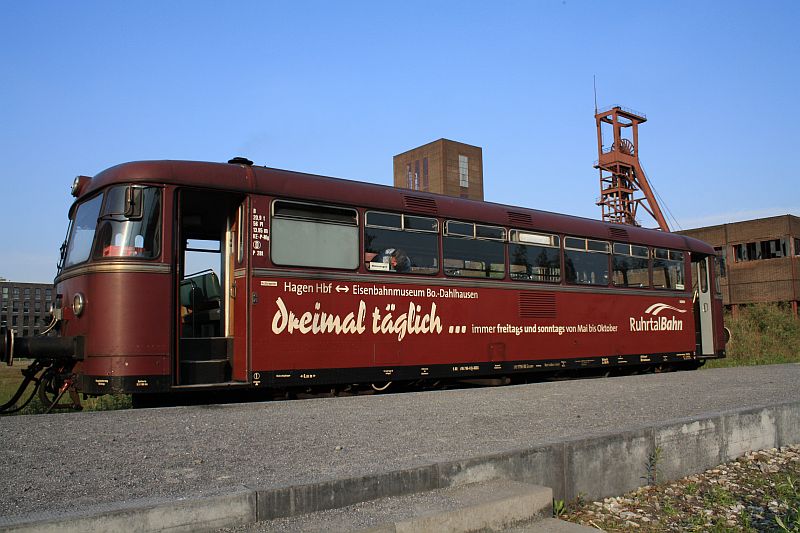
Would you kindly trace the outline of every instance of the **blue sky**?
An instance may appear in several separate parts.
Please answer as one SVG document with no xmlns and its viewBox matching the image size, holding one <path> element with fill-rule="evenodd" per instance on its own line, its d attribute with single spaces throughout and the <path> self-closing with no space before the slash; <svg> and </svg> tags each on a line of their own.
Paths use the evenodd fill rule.
<svg viewBox="0 0 800 533">
<path fill-rule="evenodd" d="M 75 174 L 91 175 L 120 162 L 144 159 L 181 159 L 221 161 L 243 154 L 258 164 L 385 184 L 392 183 L 392 156 L 442 136 L 483 147 L 486 199 L 599 219 L 592 78 L 596 75 L 599 106 L 618 104 L 646 113 L 648 121 L 640 127 L 640 156 L 649 177 L 682 228 L 788 213 L 800 215 L 798 176 L 800 110 L 800 1 L 647 2 L 542 0 L 526 2 L 140 2 L 3 2 L 0 23 L 0 276 L 19 281 L 51 281 L 67 225 L 69 188 Z"/>
</svg>

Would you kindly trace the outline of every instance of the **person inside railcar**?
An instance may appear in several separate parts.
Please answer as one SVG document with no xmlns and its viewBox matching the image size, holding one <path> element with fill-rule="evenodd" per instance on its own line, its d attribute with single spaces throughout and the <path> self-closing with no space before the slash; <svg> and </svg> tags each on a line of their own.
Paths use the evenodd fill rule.
<svg viewBox="0 0 800 533">
<path fill-rule="evenodd" d="M 402 250 L 395 248 L 387 248 L 369 261 L 372 263 L 383 263 L 388 265 L 388 270 L 399 273 L 406 273 L 411 272 L 411 261 L 407 254 Z"/>
</svg>

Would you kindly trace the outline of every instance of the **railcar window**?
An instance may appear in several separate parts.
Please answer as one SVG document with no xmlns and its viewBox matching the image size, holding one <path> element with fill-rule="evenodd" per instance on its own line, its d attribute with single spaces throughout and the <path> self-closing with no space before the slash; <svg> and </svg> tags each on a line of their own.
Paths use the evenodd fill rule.
<svg viewBox="0 0 800 533">
<path fill-rule="evenodd" d="M 613 282 L 615 286 L 624 287 L 635 287 L 642 288 L 650 286 L 649 275 L 649 252 L 647 247 L 620 243 L 614 243 L 613 248 Z"/>
<path fill-rule="evenodd" d="M 700 285 L 700 289 L 702 293 L 708 293 L 708 277 L 707 260 L 700 260 L 700 266 L 699 270 L 700 272 L 699 277 Z"/>
<path fill-rule="evenodd" d="M 283 218 L 293 218 L 305 220 L 312 220 L 331 223 L 339 223 L 349 225 L 358 225 L 357 214 L 356 209 L 331 206 L 326 206 L 296 202 L 282 201 L 274 201 L 273 208 L 273 216 Z"/>
<path fill-rule="evenodd" d="M 111 258 L 141 258 L 150 259 L 158 256 L 160 252 L 161 220 L 161 194 L 160 189 L 153 187 L 136 188 L 141 191 L 141 217 L 129 218 L 124 215 L 127 207 L 126 192 L 130 186 L 119 186 L 112 188 L 106 193 L 106 197 L 98 226 L 93 255 L 94 259 Z"/>
<path fill-rule="evenodd" d="M 277 265 L 346 269 L 354 269 L 358 267 L 358 222 L 357 211 L 353 209 L 285 201 L 274 201 L 271 227 L 271 259 Z"/>
<path fill-rule="evenodd" d="M 506 235 L 504 228 L 489 226 L 477 225 L 476 223 L 475 228 L 475 234 L 476 238 L 481 238 L 498 240 L 505 241 Z"/>
<path fill-rule="evenodd" d="M 364 255 L 365 264 L 369 270 L 400 273 L 425 274 L 438 274 L 438 222 L 435 218 L 423 217 L 377 212 L 367 212 L 365 222 Z"/>
<path fill-rule="evenodd" d="M 568 283 L 575 284 L 598 285 L 609 285 L 609 262 L 610 246 L 608 242 L 574 237 L 566 237 L 564 254 L 565 268 L 565 278 Z"/>
<path fill-rule="evenodd" d="M 467 237 L 474 237 L 475 233 L 474 224 L 470 223 L 465 223 L 453 221 L 446 221 L 445 231 L 447 235 L 457 235 Z"/>
<path fill-rule="evenodd" d="M 560 240 L 558 236 L 513 230 L 510 231 L 509 262 L 510 278 L 520 280 L 544 282 L 560 282 L 561 278 L 560 251 Z"/>
<path fill-rule="evenodd" d="M 237 214 L 237 224 L 236 228 L 237 234 L 237 263 L 240 264 L 243 262 L 246 245 L 246 237 L 247 233 L 246 222 L 247 218 L 244 204 L 239 206 Z"/>
<path fill-rule="evenodd" d="M 100 212 L 103 196 L 98 195 L 82 204 L 78 207 L 72 224 L 67 246 L 66 259 L 65 257 L 64 268 L 69 267 L 86 261 L 89 257 L 97 226 L 97 222 Z"/>
<path fill-rule="evenodd" d="M 505 228 L 489 226 L 482 226 L 464 222 L 448 221 L 446 225 L 446 234 L 443 238 L 443 262 L 446 276 L 501 279 L 505 277 L 505 253 L 503 239 L 505 235 Z M 476 238 L 478 234 L 482 236 Z"/>
<path fill-rule="evenodd" d="M 610 250 L 610 246 L 607 242 L 591 240 L 586 241 L 587 250 L 608 253 Z"/>
<path fill-rule="evenodd" d="M 653 252 L 653 287 L 663 289 L 680 290 L 684 290 L 685 286 L 684 257 L 683 252 L 674 251 L 656 248 Z"/>
<path fill-rule="evenodd" d="M 408 230 L 414 230 L 438 233 L 439 226 L 438 225 L 438 220 L 434 218 L 403 215 L 402 219 L 403 221 L 403 229 Z"/>
<path fill-rule="evenodd" d="M 397 229 L 403 229 L 403 216 L 400 214 L 377 212 L 366 212 L 366 225 L 374 227 L 379 227 Z"/>
</svg>

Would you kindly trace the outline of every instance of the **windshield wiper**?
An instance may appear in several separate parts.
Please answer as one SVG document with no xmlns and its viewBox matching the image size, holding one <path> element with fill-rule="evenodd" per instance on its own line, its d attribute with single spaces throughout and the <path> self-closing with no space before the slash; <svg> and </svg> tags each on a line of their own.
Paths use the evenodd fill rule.
<svg viewBox="0 0 800 533">
<path fill-rule="evenodd" d="M 67 246 L 67 241 L 65 240 L 62 244 L 60 248 L 60 258 L 57 264 L 57 272 L 59 272 L 60 273 L 63 267 L 65 261 Z"/>
</svg>

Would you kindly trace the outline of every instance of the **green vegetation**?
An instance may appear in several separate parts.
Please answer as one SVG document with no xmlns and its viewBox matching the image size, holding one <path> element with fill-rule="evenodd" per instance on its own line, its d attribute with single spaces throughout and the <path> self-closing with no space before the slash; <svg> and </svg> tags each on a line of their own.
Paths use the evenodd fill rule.
<svg viewBox="0 0 800 533">
<path fill-rule="evenodd" d="M 735 319 L 730 312 L 726 312 L 724 319 L 726 327 L 731 330 L 731 341 L 727 345 L 727 359 L 709 361 L 704 368 L 712 368 L 800 362 L 800 321 L 794 318 L 788 306 L 777 304 L 757 304 L 740 308 L 738 315 Z"/>
<path fill-rule="evenodd" d="M 670 482 L 646 486 L 625 495 L 594 502 L 578 501 L 569 503 L 565 509 L 560 509 L 560 517 L 565 520 L 602 529 L 611 533 L 637 531 L 643 533 L 691 532 L 800 533 L 800 446 L 789 446 L 784 448 L 750 452 L 735 460 L 698 474 Z"/>
<path fill-rule="evenodd" d="M 0 405 L 10 400 L 24 379 L 20 371 L 28 366 L 28 361 L 15 361 L 14 366 L 9 367 L 4 364 L 0 365 Z M 81 401 L 84 410 L 97 411 L 122 409 L 131 407 L 131 400 L 129 395 L 104 395 L 106 396 L 86 398 Z M 24 409 L 16 414 L 40 414 L 45 412 L 47 408 L 36 395 Z M 70 404 L 69 394 L 65 394 L 60 404 Z M 54 409 L 52 413 L 67 412 L 73 412 L 73 409 Z M 30 387 L 21 400 L 27 399 L 30 394 Z"/>
<path fill-rule="evenodd" d="M 800 533 L 800 479 L 794 478 L 788 475 L 785 481 L 777 486 L 777 491 L 780 499 L 786 502 L 786 510 L 783 516 L 778 515 L 775 518 L 777 524 L 782 531 L 789 533 Z"/>
<path fill-rule="evenodd" d="M 564 499 L 553 499 L 553 509 L 554 517 L 558 518 L 562 516 L 566 511 L 566 505 Z"/>
<path fill-rule="evenodd" d="M 663 450 L 660 446 L 657 446 L 649 456 L 646 464 L 645 465 L 646 475 L 641 478 L 649 485 L 657 484 L 660 480 L 661 474 L 659 470 L 661 466 L 661 458 Z"/>
</svg>

